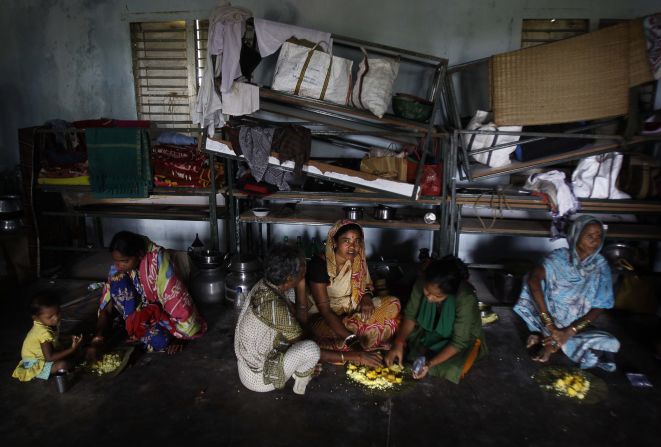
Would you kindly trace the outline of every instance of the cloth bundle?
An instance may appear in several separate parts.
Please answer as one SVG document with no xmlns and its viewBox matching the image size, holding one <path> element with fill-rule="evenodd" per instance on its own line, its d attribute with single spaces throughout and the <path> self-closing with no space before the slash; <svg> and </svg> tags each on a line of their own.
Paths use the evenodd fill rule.
<svg viewBox="0 0 661 447">
<path fill-rule="evenodd" d="M 89 159 L 90 181 L 93 195 L 98 198 L 140 197 L 144 198 L 149 196 L 149 190 L 152 184 L 152 180 L 150 164 L 150 142 L 148 133 L 144 129 L 134 128 L 99 128 L 85 130 Z"/>
<path fill-rule="evenodd" d="M 196 146 L 188 145 L 189 146 L 160 144 L 153 147 L 152 152 L 152 157 L 154 172 L 154 181 L 157 186 L 174 186 L 198 188 L 209 187 L 211 178 L 210 169 L 208 163 L 208 157 L 204 154 L 196 150 Z M 222 176 L 222 165 L 216 162 L 216 179 Z"/>
</svg>

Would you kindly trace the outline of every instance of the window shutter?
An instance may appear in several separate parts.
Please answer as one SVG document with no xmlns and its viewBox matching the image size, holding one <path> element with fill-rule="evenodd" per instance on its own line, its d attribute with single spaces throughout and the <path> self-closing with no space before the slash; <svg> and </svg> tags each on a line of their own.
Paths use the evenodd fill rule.
<svg viewBox="0 0 661 447">
<path fill-rule="evenodd" d="M 521 48 L 529 47 L 565 39 L 589 32 L 589 19 L 524 19 L 522 24 L 521 43 Z"/>
<path fill-rule="evenodd" d="M 137 113 L 139 119 L 154 121 L 159 127 L 191 127 L 190 111 L 197 91 L 197 62 L 200 57 L 196 44 L 197 40 L 196 21 L 185 21 L 131 23 L 131 38 Z"/>
</svg>

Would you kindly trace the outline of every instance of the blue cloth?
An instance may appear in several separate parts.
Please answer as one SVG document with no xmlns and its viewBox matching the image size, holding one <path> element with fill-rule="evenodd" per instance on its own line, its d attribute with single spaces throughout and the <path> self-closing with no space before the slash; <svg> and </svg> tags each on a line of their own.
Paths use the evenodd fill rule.
<svg viewBox="0 0 661 447">
<path fill-rule="evenodd" d="M 53 361 L 46 361 L 40 373 L 34 377 L 39 379 L 46 380 L 49 378 L 53 364 Z M 26 369 L 30 369 L 40 361 L 36 359 L 22 359 L 22 367 Z"/>
<path fill-rule="evenodd" d="M 569 248 L 555 249 L 542 263 L 545 273 L 545 280 L 541 282 L 546 306 L 557 328 L 565 328 L 584 316 L 593 308 L 613 308 L 614 300 L 610 267 L 606 260 L 599 252 L 601 246 L 592 254 L 581 261 L 576 252 L 576 245 L 583 229 L 592 222 L 602 223 L 592 216 L 582 216 L 575 220 L 568 236 Z M 615 364 L 601 364 L 596 351 L 618 352 L 620 343 L 611 335 L 603 331 L 589 330 L 572 336 L 562 348 L 564 353 L 583 368 L 599 366 L 607 370 L 614 370 Z M 537 332 L 547 336 L 551 334 L 542 322 L 526 280 L 524 286 L 514 310 L 524 321 L 531 332 Z M 602 234 L 602 247 L 605 236 Z"/>
<path fill-rule="evenodd" d="M 166 132 L 159 135 L 157 139 L 158 144 L 184 145 L 192 145 L 196 144 L 196 138 L 192 137 L 182 134 L 174 132 Z"/>
<path fill-rule="evenodd" d="M 110 293 L 111 299 L 115 308 L 122 316 L 125 320 L 132 314 L 143 307 L 148 304 L 144 298 L 144 293 L 138 272 L 133 270 L 131 273 L 118 273 L 116 267 L 113 265 L 110 270 Z M 163 351 L 168 345 L 172 337 L 170 330 L 170 323 L 166 321 L 160 321 L 153 324 L 142 323 L 146 325 L 146 334 L 139 339 L 147 351 Z M 102 309 L 106 306 L 103 302 L 100 307 Z"/>
</svg>

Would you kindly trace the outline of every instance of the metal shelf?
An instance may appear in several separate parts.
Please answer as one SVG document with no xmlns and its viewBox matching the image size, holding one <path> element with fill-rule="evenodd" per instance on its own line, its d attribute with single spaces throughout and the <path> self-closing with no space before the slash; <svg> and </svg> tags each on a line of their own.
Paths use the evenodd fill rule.
<svg viewBox="0 0 661 447">
<path fill-rule="evenodd" d="M 503 210 L 535 210 L 548 211 L 548 205 L 544 203 L 539 196 L 520 194 L 516 195 L 512 194 L 500 195 L 489 192 L 482 194 L 475 194 L 457 193 L 457 205 L 468 207 L 485 208 L 497 208 Z M 623 200 L 597 199 L 579 199 L 581 212 L 599 213 L 634 214 L 661 214 L 661 201 Z"/>
<path fill-rule="evenodd" d="M 211 192 L 210 188 L 173 187 L 155 187 L 150 191 L 151 195 L 189 196 L 208 196 Z M 36 189 L 46 192 L 71 193 L 91 193 L 92 191 L 90 186 L 84 185 L 55 185 L 37 184 Z M 220 189 L 216 192 L 223 192 Z"/>
<path fill-rule="evenodd" d="M 460 233 L 469 234 L 482 234 L 516 236 L 549 237 L 550 221 L 541 220 L 497 219 L 495 221 L 488 217 L 482 219 L 483 225 L 478 218 L 461 217 Z M 608 223 L 608 228 L 606 234 L 606 238 L 617 239 L 648 240 L 661 240 L 661 226 L 640 224 Z"/>
<path fill-rule="evenodd" d="M 255 217 L 251 211 L 240 214 L 239 221 L 245 223 L 274 224 L 301 225 L 309 225 L 313 226 L 332 225 L 340 219 L 342 219 L 344 214 L 340 207 L 331 207 L 329 206 L 304 209 L 288 210 L 286 213 L 281 210 L 275 211 L 264 217 Z M 378 220 L 368 216 L 354 221 L 360 225 L 367 228 L 382 228 L 402 230 L 416 230 L 435 231 L 440 229 L 439 223 L 429 224 L 424 223 L 422 216 L 403 216 L 400 218 L 386 221 L 382 220 Z"/>
<path fill-rule="evenodd" d="M 257 197 L 243 191 L 234 191 L 234 196 L 240 199 L 251 198 L 267 201 L 290 201 L 312 203 L 341 203 L 374 204 L 395 204 L 412 206 L 429 205 L 440 205 L 442 201 L 441 197 L 424 197 L 414 200 L 410 198 L 387 196 L 380 195 L 375 193 L 349 193 L 300 191 L 294 192 L 278 192 L 263 196 Z"/>
<path fill-rule="evenodd" d="M 196 221 L 210 221 L 209 206 L 190 206 L 168 205 L 86 205 L 88 206 L 78 207 L 68 211 L 46 211 L 41 214 L 45 215 L 56 216 L 68 216 L 101 217 L 127 219 L 181 220 Z M 224 211 L 224 208 L 216 208 Z M 218 218 L 223 218 L 220 214 Z"/>
</svg>

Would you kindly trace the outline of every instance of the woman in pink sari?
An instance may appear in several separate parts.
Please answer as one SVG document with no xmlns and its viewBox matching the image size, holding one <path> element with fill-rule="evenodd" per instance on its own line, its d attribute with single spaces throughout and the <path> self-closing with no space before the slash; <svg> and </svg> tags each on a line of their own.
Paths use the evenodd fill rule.
<svg viewBox="0 0 661 447">
<path fill-rule="evenodd" d="M 125 327 L 130 339 L 140 342 L 147 351 L 165 351 L 169 353 L 178 352 L 182 347 L 181 340 L 192 339 L 202 336 L 206 330 L 206 322 L 199 314 L 185 286 L 177 276 L 171 259 L 166 250 L 155 244 L 146 237 L 123 230 L 115 235 L 110 244 L 110 249 L 114 262 L 110 269 L 108 280 L 104 287 L 99 308 L 97 330 L 88 353 L 89 357 L 96 356 L 96 349 L 104 345 L 104 333 L 112 318 L 111 312 L 115 308 L 125 321 Z"/>
</svg>

